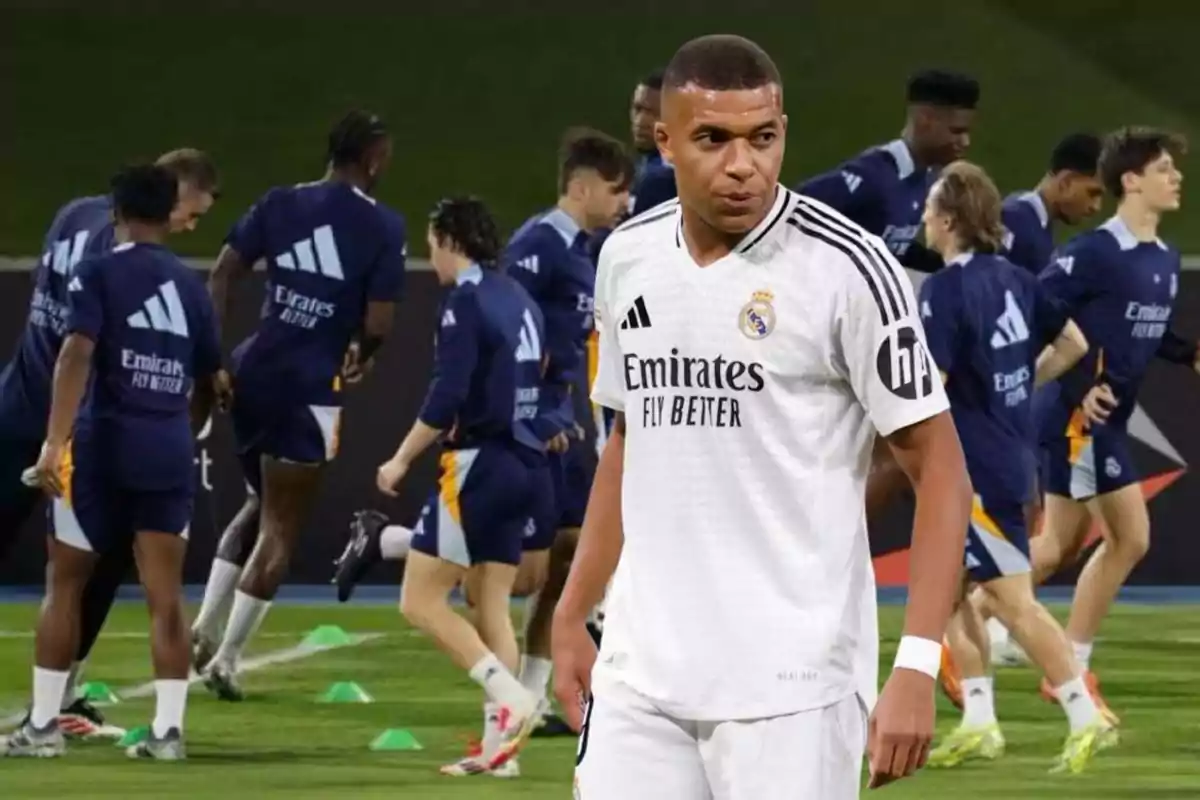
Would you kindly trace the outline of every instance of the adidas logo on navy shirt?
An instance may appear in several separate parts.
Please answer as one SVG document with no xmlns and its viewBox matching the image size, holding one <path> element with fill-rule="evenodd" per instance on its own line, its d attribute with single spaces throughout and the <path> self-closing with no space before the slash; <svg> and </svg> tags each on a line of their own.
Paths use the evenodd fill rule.
<svg viewBox="0 0 1200 800">
<path fill-rule="evenodd" d="M 169 281 L 160 286 L 156 294 L 145 301 L 142 311 L 133 312 L 127 319 L 128 325 L 133 328 L 169 333 L 188 339 L 189 333 L 187 318 L 174 281 Z"/>
<path fill-rule="evenodd" d="M 315 228 L 311 237 L 295 242 L 291 252 L 282 253 L 275 258 L 275 263 L 280 269 L 321 275 L 334 280 L 344 280 L 344 274 L 332 228 L 329 224 Z"/>
</svg>

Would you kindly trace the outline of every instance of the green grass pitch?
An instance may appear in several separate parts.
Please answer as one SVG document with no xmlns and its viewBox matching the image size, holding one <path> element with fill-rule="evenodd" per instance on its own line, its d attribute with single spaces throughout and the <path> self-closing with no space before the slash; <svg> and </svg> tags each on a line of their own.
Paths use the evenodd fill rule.
<svg viewBox="0 0 1200 800">
<path fill-rule="evenodd" d="M 55 761 L 0 760 L 0 797 L 183 798 L 427 798 L 432 800 L 570 797 L 574 740 L 535 740 L 521 758 L 522 778 L 510 781 L 487 777 L 443 778 L 436 768 L 460 755 L 466 738 L 477 733 L 481 714 L 479 690 L 387 607 L 284 606 L 273 610 L 251 656 L 286 650 L 317 624 L 336 624 L 354 634 L 382 634 L 361 644 L 269 666 L 245 676 L 250 698 L 240 705 L 219 704 L 198 687 L 193 690 L 186 720 L 190 760 L 184 764 L 131 763 L 109 742 L 74 743 L 66 758 Z M 1200 608 L 1125 605 L 1115 611 L 1097 647 L 1096 664 L 1109 700 L 1123 719 L 1121 747 L 1100 755 L 1086 774 L 1070 779 L 1046 774 L 1066 729 L 1060 711 L 1037 698 L 1035 673 L 1026 667 L 1003 670 L 998 675 L 998 708 L 1010 750 L 1001 762 L 921 775 L 877 793 L 886 800 L 968 798 L 1079 800 L 1197 798 L 1200 788 Z M 121 688 L 143 684 L 150 676 L 145 611 L 128 602 L 117 609 L 88 669 L 88 677 Z M 35 604 L 0 605 L 0 717 L 20 707 L 28 687 Z M 316 698 L 334 681 L 358 681 L 376 700 L 370 705 L 319 705 Z M 373 753 L 367 745 L 384 728 L 408 728 L 425 746 L 418 752 Z M 110 722 L 127 727 L 148 723 L 152 712 L 150 699 L 126 701 L 108 709 Z M 890 660 L 900 622 L 900 608 L 882 608 L 885 664 Z M 957 715 L 939 699 L 939 729 L 953 725 Z"/>
</svg>

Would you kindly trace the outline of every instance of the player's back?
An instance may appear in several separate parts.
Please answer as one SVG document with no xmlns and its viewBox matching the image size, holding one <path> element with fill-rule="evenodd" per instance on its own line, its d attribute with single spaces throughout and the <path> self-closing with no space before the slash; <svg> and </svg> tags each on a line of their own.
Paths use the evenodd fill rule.
<svg viewBox="0 0 1200 800">
<path fill-rule="evenodd" d="M 898 258 L 902 258 L 919 234 L 925 199 L 934 179 L 932 170 L 917 167 L 906 143 L 902 140 L 895 140 L 869 149 L 829 171 L 809 179 L 796 188 L 800 194 L 817 199 L 836 210 L 871 233 L 881 237 L 891 252 Z"/>
<path fill-rule="evenodd" d="M 12 425 L 27 429 L 32 437 L 41 439 L 49 410 L 51 385 L 54 367 L 64 337 L 67 309 L 67 284 L 76 266 L 87 256 L 104 252 L 113 245 L 112 207 L 110 198 L 106 195 L 77 198 L 60 209 L 45 237 L 42 254 L 35 268 L 34 285 L 27 322 L 12 360 L 0 375 L 0 417 Z"/>
<path fill-rule="evenodd" d="M 1031 409 L 1037 355 L 1062 329 L 1066 320 L 1059 308 L 1047 300 L 1034 275 L 998 255 L 966 254 L 950 261 L 946 269 L 929 277 L 921 289 L 921 311 L 934 360 L 946 375 L 946 391 L 975 490 L 988 497 L 1024 503 L 1032 487 L 1033 451 L 1036 439 Z"/>
<path fill-rule="evenodd" d="M 1048 210 L 1040 195 L 1035 190 L 1011 194 L 1005 199 L 1002 208 L 1002 219 L 1005 230 L 1004 242 L 1005 256 L 1010 262 L 1037 274 L 1049 264 L 1054 250 L 1054 231 Z"/>
<path fill-rule="evenodd" d="M 347 349 L 362 323 L 374 282 L 400 283 L 393 273 L 404 268 L 404 223 L 400 216 L 358 189 L 342 181 L 330 180 L 270 190 L 242 219 L 228 237 L 228 242 L 249 264 L 263 257 L 267 266 L 266 290 L 258 329 L 235 350 L 234 359 L 238 385 L 301 404 L 330 404 Z"/>
<path fill-rule="evenodd" d="M 545 379 L 545 404 L 558 407 L 564 426 L 572 421 L 570 402 L 571 387 L 580 384 L 586 375 L 587 361 L 586 355 L 587 341 L 593 329 L 595 269 L 588 250 L 589 236 L 560 208 L 530 217 L 512 236 L 501 258 L 501 265 L 505 272 L 523 286 L 541 310 L 545 326 L 545 345 L 549 363 Z"/>
<path fill-rule="evenodd" d="M 435 375 L 435 380 L 467 387 L 449 441 L 453 447 L 469 448 L 491 443 L 504 444 L 515 443 L 540 453 L 545 445 L 534 433 L 537 424 L 543 363 L 544 322 L 539 308 L 523 287 L 507 275 L 473 266 L 461 274 L 442 307 L 439 348 L 451 348 L 448 359 L 470 373 L 461 376 Z M 437 398 L 436 386 L 430 397 Z"/>
<path fill-rule="evenodd" d="M 201 278 L 161 244 L 129 243 L 116 246 L 110 253 L 81 262 L 70 283 L 70 332 L 87 336 L 95 342 L 91 386 L 76 428 L 76 438 L 87 443 L 88 449 L 110 460 L 115 478 L 137 488 L 166 488 L 190 482 L 193 443 L 189 415 L 189 398 L 196 378 L 207 379 L 219 367 L 220 353 L 211 303 Z"/>
<path fill-rule="evenodd" d="M 1060 379 L 1059 413 L 1046 421 L 1059 434 L 1069 418 L 1101 374 L 1114 391 L 1118 404 L 1105 423 L 1108 427 L 1123 429 L 1134 409 L 1137 391 L 1168 327 L 1179 285 L 1180 253 L 1160 240 L 1138 241 L 1120 219 L 1115 216 L 1094 230 L 1081 234 L 1066 244 L 1040 276 L 1043 286 L 1063 303 L 1090 343 L 1088 354 Z"/>
</svg>

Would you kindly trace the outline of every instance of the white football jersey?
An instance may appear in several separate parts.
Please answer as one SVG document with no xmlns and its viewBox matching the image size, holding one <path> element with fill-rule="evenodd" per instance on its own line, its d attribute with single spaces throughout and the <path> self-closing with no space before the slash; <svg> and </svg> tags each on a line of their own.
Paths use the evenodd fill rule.
<svg viewBox="0 0 1200 800">
<path fill-rule="evenodd" d="M 665 714 L 692 720 L 752 719 L 820 708 L 857 692 L 870 707 L 877 694 L 878 642 L 875 588 L 864 514 L 864 493 L 876 431 L 883 435 L 943 412 L 949 405 L 927 349 L 912 286 L 881 240 L 823 204 L 779 187 L 771 213 L 731 254 L 704 268 L 697 266 L 683 244 L 680 205 L 674 200 L 627 222 L 610 236 L 600 256 L 595 297 L 599 336 L 599 366 L 592 399 L 626 415 L 626 442 L 622 496 L 624 548 L 607 600 L 605 632 L 598 667 L 658 704 Z"/>
</svg>

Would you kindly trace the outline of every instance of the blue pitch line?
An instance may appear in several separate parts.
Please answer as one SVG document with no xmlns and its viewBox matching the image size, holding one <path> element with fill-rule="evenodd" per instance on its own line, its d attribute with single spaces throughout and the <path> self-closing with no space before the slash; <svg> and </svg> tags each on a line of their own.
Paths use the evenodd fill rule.
<svg viewBox="0 0 1200 800">
<path fill-rule="evenodd" d="M 1158 605 L 1200 604 L 1200 586 L 1135 586 L 1123 588 L 1117 600 L 1122 603 Z M 336 605 L 334 586 L 319 585 L 290 585 L 282 587 L 275 602 L 291 605 Z M 399 602 L 399 585 L 368 585 L 357 587 L 352 605 L 394 606 Z M 41 602 L 43 590 L 39 585 L 21 586 L 0 586 L 0 602 Z M 1071 601 L 1073 587 L 1052 586 L 1039 588 L 1038 597 L 1052 603 Z M 907 597 L 907 589 L 898 587 L 883 587 L 878 592 L 880 605 L 902 605 Z M 118 596 L 121 601 L 141 601 L 144 596 L 139 585 L 123 586 Z M 184 587 L 188 602 L 200 602 L 205 587 L 198 585 Z"/>
</svg>

